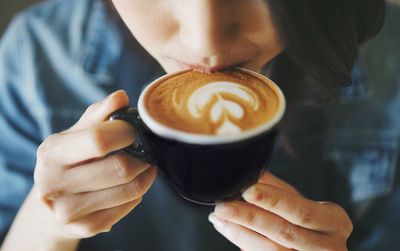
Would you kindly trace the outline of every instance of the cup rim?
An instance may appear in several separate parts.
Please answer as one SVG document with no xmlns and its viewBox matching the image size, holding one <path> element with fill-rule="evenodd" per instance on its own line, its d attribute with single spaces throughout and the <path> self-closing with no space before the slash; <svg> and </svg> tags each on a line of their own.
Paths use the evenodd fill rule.
<svg viewBox="0 0 400 251">
<path fill-rule="evenodd" d="M 164 75 L 151 82 L 142 92 L 138 101 L 138 111 L 141 118 L 145 125 L 155 134 L 163 138 L 186 143 L 200 145 L 209 145 L 233 143 L 253 138 L 270 130 L 282 119 L 286 109 L 286 101 L 283 93 L 277 84 L 270 79 L 263 75 L 247 69 L 236 67 L 235 69 L 243 71 L 252 74 L 256 77 L 260 78 L 272 87 L 276 93 L 281 105 L 278 110 L 269 121 L 237 135 L 209 135 L 192 133 L 180 131 L 162 124 L 151 117 L 145 107 L 144 102 L 145 96 L 147 92 L 151 87 L 159 82 L 178 75 L 188 72 L 193 70 L 185 70 Z"/>
</svg>

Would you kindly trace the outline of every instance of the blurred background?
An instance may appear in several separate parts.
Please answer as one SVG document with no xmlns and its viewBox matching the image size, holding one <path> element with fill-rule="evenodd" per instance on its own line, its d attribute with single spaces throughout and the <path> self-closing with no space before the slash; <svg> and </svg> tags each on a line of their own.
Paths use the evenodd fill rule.
<svg viewBox="0 0 400 251">
<path fill-rule="evenodd" d="M 34 3 L 39 2 L 39 0 L 0 0 L 0 35 L 1 35 L 7 26 L 13 15 L 20 10 L 21 10 L 33 4 Z"/>
</svg>

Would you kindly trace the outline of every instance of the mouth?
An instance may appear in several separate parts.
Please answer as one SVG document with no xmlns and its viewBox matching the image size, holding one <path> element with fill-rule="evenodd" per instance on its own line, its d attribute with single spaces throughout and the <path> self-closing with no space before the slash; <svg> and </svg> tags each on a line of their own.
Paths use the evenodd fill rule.
<svg viewBox="0 0 400 251">
<path fill-rule="evenodd" d="M 193 70 L 205 73 L 210 73 L 224 70 L 230 68 L 238 67 L 242 67 L 246 62 L 234 63 L 226 64 L 222 64 L 211 66 L 204 65 L 200 64 L 190 63 L 185 62 L 175 59 L 173 59 L 177 65 L 180 69 L 181 70 Z"/>
</svg>

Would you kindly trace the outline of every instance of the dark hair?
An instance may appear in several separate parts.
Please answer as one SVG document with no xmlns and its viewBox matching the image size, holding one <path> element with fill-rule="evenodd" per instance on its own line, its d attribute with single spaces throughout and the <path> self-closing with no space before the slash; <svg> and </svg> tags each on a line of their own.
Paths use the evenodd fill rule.
<svg viewBox="0 0 400 251">
<path fill-rule="evenodd" d="M 270 63 L 270 73 L 273 79 L 283 87 L 286 94 L 290 100 L 313 100 L 318 102 L 327 103 L 335 101 L 342 86 L 351 83 L 350 74 L 360 46 L 368 39 L 377 34 L 383 25 L 385 13 L 385 0 L 304 0 L 300 1 L 284 0 L 267 0 L 270 7 L 274 22 L 283 40 L 288 46 L 280 55 Z M 291 92 L 296 89 L 296 93 Z"/>
<path fill-rule="evenodd" d="M 321 170 L 321 177 L 328 177 L 333 170 L 323 157 L 323 148 L 326 143 L 326 135 L 330 119 L 328 105 L 337 102 L 342 87 L 351 84 L 351 72 L 361 45 L 379 32 L 383 25 L 385 17 L 385 0 L 377 0 L 267 0 L 271 10 L 273 20 L 283 40 L 287 45 L 286 49 L 266 66 L 270 76 L 282 89 L 288 101 L 286 113 L 279 126 L 283 139 L 284 159 L 291 159 L 291 165 L 296 165 L 295 169 L 306 176 L 315 174 L 316 170 L 309 167 L 317 165 L 325 165 Z M 314 188 L 312 184 L 308 184 L 306 189 L 303 184 L 303 193 L 311 195 Z M 295 179 L 287 181 L 298 187 Z M 327 193 L 330 193 L 329 183 L 326 183 Z"/>
</svg>

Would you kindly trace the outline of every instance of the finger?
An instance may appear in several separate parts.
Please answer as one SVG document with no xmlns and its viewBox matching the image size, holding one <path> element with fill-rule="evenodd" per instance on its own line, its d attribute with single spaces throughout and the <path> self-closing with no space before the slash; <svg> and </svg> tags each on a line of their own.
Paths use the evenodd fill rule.
<svg viewBox="0 0 400 251">
<path fill-rule="evenodd" d="M 295 194 L 300 194 L 295 188 L 286 182 L 278 178 L 269 172 L 267 171 L 265 171 L 261 177 L 258 182 L 260 183 L 274 186 L 282 190 Z"/>
<path fill-rule="evenodd" d="M 92 237 L 102 232 L 109 232 L 114 224 L 115 224 L 119 221 L 135 208 L 141 201 L 141 197 L 140 199 L 112 208 L 96 212 L 90 215 L 78 220 L 70 223 L 66 226 L 68 230 L 74 238 L 87 238 Z"/>
<path fill-rule="evenodd" d="M 136 200 L 144 195 L 148 190 L 150 188 L 156 177 L 157 172 L 155 167 L 151 167 L 129 183 L 98 191 L 78 194 L 73 194 L 61 197 L 54 201 L 53 206 L 53 210 L 56 214 L 59 220 L 64 223 L 68 223 L 90 214 L 104 209 L 111 208 Z"/>
<path fill-rule="evenodd" d="M 109 115 L 113 112 L 128 105 L 129 104 L 129 100 L 128 96 L 124 90 L 119 90 L 114 92 L 109 95 L 103 100 L 93 104 L 88 107 L 77 123 L 66 131 L 72 131 L 81 130 L 88 127 L 92 126 L 100 122 L 108 120 Z"/>
<path fill-rule="evenodd" d="M 108 157 L 104 159 L 86 163 L 80 166 L 69 169 L 65 172 L 62 178 L 58 183 L 59 189 L 71 193 L 79 193 L 96 191 L 127 183 L 131 181 L 150 167 L 150 164 L 128 154 L 122 152 Z"/>
<path fill-rule="evenodd" d="M 244 200 L 263 209 L 273 213 L 296 225 L 309 229 L 321 232 L 329 232 L 329 231 L 337 228 L 338 215 L 334 215 L 319 203 L 309 200 L 301 196 L 292 194 L 288 192 L 275 187 L 271 185 L 267 185 L 258 183 L 252 186 L 243 193 Z"/>
<path fill-rule="evenodd" d="M 237 202 L 230 202 L 217 205 L 215 211 L 216 215 L 224 219 L 232 222 L 252 230 L 262 235 L 267 237 L 278 244 L 290 249 L 305 250 L 327 250 L 331 242 L 327 235 L 300 227 L 291 223 L 280 217 L 272 213 L 245 202 L 235 201 Z"/>
<path fill-rule="evenodd" d="M 260 234 L 242 226 L 236 224 L 232 222 L 226 221 L 212 213 L 209 217 L 210 222 L 212 222 L 216 230 L 220 233 L 231 242 L 242 250 L 261 251 L 269 250 L 284 251 L 291 250 L 272 241 L 266 237 L 261 235 Z"/>
<path fill-rule="evenodd" d="M 135 141 L 135 131 L 133 127 L 125 121 L 119 120 L 113 120 L 99 123 L 89 128 L 77 131 L 73 131 L 61 134 L 54 134 L 44 141 L 38 150 L 38 161 L 43 160 L 47 163 L 52 163 L 51 169 L 58 165 L 61 166 L 75 165 L 81 162 L 104 156 L 109 153 L 126 147 Z"/>
</svg>

